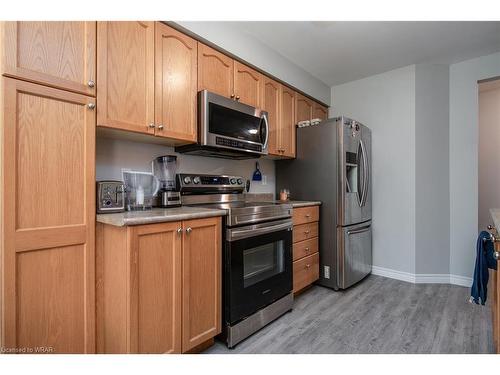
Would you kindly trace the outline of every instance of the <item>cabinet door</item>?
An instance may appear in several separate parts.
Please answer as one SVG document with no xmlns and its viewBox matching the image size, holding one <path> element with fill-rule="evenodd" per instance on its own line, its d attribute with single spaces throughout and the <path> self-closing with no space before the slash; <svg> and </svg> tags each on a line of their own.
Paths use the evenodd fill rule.
<svg viewBox="0 0 500 375">
<path fill-rule="evenodd" d="M 182 351 L 185 352 L 212 338 L 221 332 L 221 218 L 213 218 L 185 221 L 183 223 L 184 234 L 183 239 L 182 264 L 183 293 L 182 314 Z"/>
<path fill-rule="evenodd" d="M 195 143 L 197 136 L 197 41 L 157 21 L 155 35 L 155 103 L 156 135 Z"/>
<path fill-rule="evenodd" d="M 9 78 L 3 78 L 3 111 L 0 119 L 3 139 L 2 168 L 4 172 L 2 191 L 2 216 L 3 280 L 2 285 L 3 307 L 3 332 L 1 346 L 12 348 L 26 348 L 45 347 L 57 353 L 95 353 L 94 248 L 95 205 L 95 111 L 87 106 L 96 99 L 90 97 Z"/>
<path fill-rule="evenodd" d="M 67 90 L 95 96 L 96 32 L 96 22 L 71 22 L 23 21 L 21 22 L 6 22 L 2 23 L 3 31 L 3 73 L 6 75 Z"/>
<path fill-rule="evenodd" d="M 322 120 L 323 121 L 327 119 L 328 119 L 328 108 L 325 107 L 317 103 L 314 103 L 313 106 L 313 110 L 312 119 L 314 119 L 318 118 Z"/>
<path fill-rule="evenodd" d="M 98 22 L 97 31 L 97 76 L 98 92 L 97 125 L 131 131 L 154 134 L 154 62 L 154 22 L 145 22 L 133 21 L 131 22 Z"/>
<path fill-rule="evenodd" d="M 280 97 L 281 85 L 277 82 L 264 76 L 264 85 L 263 106 L 264 110 L 268 112 L 269 130 L 269 135 L 268 150 L 269 154 L 281 156 L 280 149 L 281 149 L 280 128 Z"/>
<path fill-rule="evenodd" d="M 233 84 L 233 59 L 203 44 L 198 42 L 198 92 L 205 89 L 223 96 L 230 97 L 234 97 Z"/>
<path fill-rule="evenodd" d="M 296 104 L 295 97 L 296 93 L 288 87 L 282 85 L 281 96 L 281 119 L 280 123 L 281 139 L 281 155 L 286 157 L 295 158 L 295 140 L 296 136 L 295 105 Z"/>
<path fill-rule="evenodd" d="M 300 94 L 297 93 L 296 114 L 296 123 L 307 120 L 310 121 L 313 117 L 313 102 L 309 99 Z"/>
<path fill-rule="evenodd" d="M 263 77 L 260 73 L 249 67 L 237 61 L 234 61 L 234 92 L 236 100 L 259 109 L 262 105 L 262 99 Z"/>
<path fill-rule="evenodd" d="M 162 224 L 144 225 L 133 227 L 131 237 L 132 266 L 131 281 L 131 353 L 181 353 L 181 253 L 182 236 L 179 230 L 182 226 L 180 222 Z"/>
</svg>

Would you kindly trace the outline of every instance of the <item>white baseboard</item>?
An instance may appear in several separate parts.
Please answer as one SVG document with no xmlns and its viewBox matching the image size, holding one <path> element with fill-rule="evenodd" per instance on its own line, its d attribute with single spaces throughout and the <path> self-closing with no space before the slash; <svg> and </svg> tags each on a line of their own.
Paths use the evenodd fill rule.
<svg viewBox="0 0 500 375">
<path fill-rule="evenodd" d="M 470 287 L 472 284 L 472 278 L 462 276 L 447 274 L 415 274 L 376 266 L 372 266 L 372 274 L 403 281 L 413 283 L 427 283 L 448 284 L 461 285 L 459 286 Z"/>
<path fill-rule="evenodd" d="M 381 276 L 389 278 L 395 279 L 412 283 L 415 283 L 415 274 L 412 274 L 407 272 L 399 271 L 381 267 L 376 266 L 372 266 L 372 274 Z"/>
</svg>

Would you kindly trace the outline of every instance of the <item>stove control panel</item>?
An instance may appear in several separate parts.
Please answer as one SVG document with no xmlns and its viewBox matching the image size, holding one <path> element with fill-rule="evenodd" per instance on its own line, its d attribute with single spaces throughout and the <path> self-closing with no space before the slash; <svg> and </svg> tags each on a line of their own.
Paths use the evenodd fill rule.
<svg viewBox="0 0 500 375">
<path fill-rule="evenodd" d="M 183 173 L 177 175 L 177 188 L 181 193 L 198 192 L 211 192 L 215 193 L 222 192 L 224 193 L 229 192 L 242 192 L 245 187 L 245 180 L 240 176 L 214 175 L 190 174 L 181 174 Z"/>
</svg>

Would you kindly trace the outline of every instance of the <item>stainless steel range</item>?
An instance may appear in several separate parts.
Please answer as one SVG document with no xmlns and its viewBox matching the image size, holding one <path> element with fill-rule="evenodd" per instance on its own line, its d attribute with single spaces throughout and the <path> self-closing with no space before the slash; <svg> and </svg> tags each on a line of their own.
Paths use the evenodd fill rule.
<svg viewBox="0 0 500 375">
<path fill-rule="evenodd" d="M 270 202 L 245 202 L 243 178 L 235 176 L 227 176 L 178 174 L 177 181 L 183 204 L 226 209 L 228 213 L 224 219 L 223 232 L 223 319 L 222 323 L 223 331 L 220 338 L 224 340 L 230 349 L 261 328 L 291 309 L 293 301 L 292 286 L 292 205 Z"/>
</svg>

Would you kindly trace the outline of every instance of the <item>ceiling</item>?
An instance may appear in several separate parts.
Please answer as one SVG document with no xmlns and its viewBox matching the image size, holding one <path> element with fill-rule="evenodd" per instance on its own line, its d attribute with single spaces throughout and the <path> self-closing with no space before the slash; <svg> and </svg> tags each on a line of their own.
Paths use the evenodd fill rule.
<svg viewBox="0 0 500 375">
<path fill-rule="evenodd" d="M 432 63 L 449 64 L 500 51 L 500 22 L 332 22 L 253 22 L 226 22 L 232 27 L 253 36 L 328 85 L 332 86 L 366 77 L 409 65 L 420 63 Z"/>
</svg>

